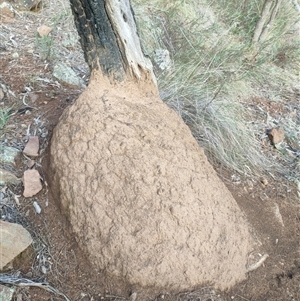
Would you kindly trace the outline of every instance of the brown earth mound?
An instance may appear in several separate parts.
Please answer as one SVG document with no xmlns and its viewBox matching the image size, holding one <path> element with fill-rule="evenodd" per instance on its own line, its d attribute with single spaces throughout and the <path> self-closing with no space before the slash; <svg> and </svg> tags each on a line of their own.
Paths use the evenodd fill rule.
<svg viewBox="0 0 300 301">
<path fill-rule="evenodd" d="M 88 255 L 95 268 L 106 271 L 111 275 L 123 277 L 130 284 L 145 288 L 152 288 L 173 291 L 179 291 L 205 283 L 213 283 L 217 288 L 225 289 L 244 279 L 246 274 L 247 255 L 253 249 L 254 243 L 247 224 L 234 199 L 208 162 L 204 153 L 192 136 L 188 128 L 179 117 L 160 100 L 157 93 L 139 92 L 136 86 L 130 84 L 113 86 L 101 78 L 93 81 L 82 95 L 63 115 L 54 132 L 51 147 L 51 166 L 52 190 L 68 217 L 80 246 Z"/>
</svg>

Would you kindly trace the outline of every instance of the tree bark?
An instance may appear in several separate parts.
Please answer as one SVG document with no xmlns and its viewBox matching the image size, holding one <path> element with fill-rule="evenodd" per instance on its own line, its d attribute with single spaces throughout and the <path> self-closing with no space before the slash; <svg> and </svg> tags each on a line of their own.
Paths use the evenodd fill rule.
<svg viewBox="0 0 300 301">
<path fill-rule="evenodd" d="M 98 70 L 100 67 L 103 74 L 116 81 L 123 81 L 129 79 L 141 80 L 139 79 L 150 78 L 156 84 L 155 75 L 154 77 L 151 61 L 145 57 L 142 51 L 130 2 L 130 0 L 70 0 L 72 10 L 86 60 L 91 70 Z"/>
<path fill-rule="evenodd" d="M 252 42 L 254 45 L 258 43 L 259 40 L 265 24 L 269 15 L 273 0 L 265 0 L 261 15 L 261 16 L 256 25 L 256 28 L 255 28 L 252 40 Z"/>
</svg>

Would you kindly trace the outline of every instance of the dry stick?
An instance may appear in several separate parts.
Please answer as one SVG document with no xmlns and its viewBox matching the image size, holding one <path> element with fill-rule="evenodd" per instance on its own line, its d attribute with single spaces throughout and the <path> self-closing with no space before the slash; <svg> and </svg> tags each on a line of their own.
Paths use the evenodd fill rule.
<svg viewBox="0 0 300 301">
<path fill-rule="evenodd" d="M 273 1 L 271 0 L 265 0 L 261 15 L 261 16 L 256 25 L 256 27 L 254 31 L 254 34 L 252 39 L 252 43 L 255 45 L 259 40 L 265 23 L 269 14 L 272 4 Z"/>
<path fill-rule="evenodd" d="M 248 267 L 247 272 L 250 272 L 255 270 L 260 267 L 269 256 L 270 255 L 266 254 L 265 255 L 261 257 L 259 261 L 255 263 Z"/>
<path fill-rule="evenodd" d="M 18 277 L 7 274 L 0 274 L 0 283 L 4 284 L 8 284 L 21 287 L 36 287 L 41 288 L 47 291 L 61 296 L 65 298 L 66 301 L 70 301 L 70 299 L 64 294 L 58 291 L 58 290 L 46 283 L 41 283 L 35 282 L 31 280 L 24 278 L 18 278 Z"/>
</svg>

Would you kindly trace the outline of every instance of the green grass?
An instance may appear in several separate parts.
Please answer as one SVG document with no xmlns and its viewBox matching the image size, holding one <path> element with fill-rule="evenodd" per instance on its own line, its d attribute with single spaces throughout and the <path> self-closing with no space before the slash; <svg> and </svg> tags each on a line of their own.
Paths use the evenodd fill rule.
<svg viewBox="0 0 300 301">
<path fill-rule="evenodd" d="M 49 4 L 48 10 L 42 10 L 40 14 L 47 14 L 49 18 L 46 23 L 46 25 L 52 28 L 50 35 L 40 37 L 37 33 L 35 41 L 36 48 L 40 55 L 42 60 L 48 60 L 54 62 L 61 61 L 61 57 L 65 56 L 66 52 L 64 48 L 66 48 L 74 50 L 74 48 L 78 47 L 78 39 L 77 34 L 74 34 L 74 24 L 73 17 L 72 13 L 68 4 L 63 1 L 59 1 L 58 0 L 59 4 L 51 5 Z M 54 12 L 56 5 L 60 5 L 61 8 L 59 13 Z"/>
<path fill-rule="evenodd" d="M 10 116 L 11 108 L 1 108 L 0 111 L 0 130 L 3 130 Z"/>
<path fill-rule="evenodd" d="M 278 14 L 276 21 L 267 38 L 259 47 L 258 51 L 252 47 L 251 42 L 253 33 L 264 1 L 212 0 L 203 1 L 200 6 L 198 1 L 189 1 L 177 0 L 167 3 L 161 0 L 152 1 L 140 0 L 134 0 L 133 4 L 140 36 L 145 53 L 154 59 L 156 49 L 165 49 L 169 51 L 172 64 L 171 68 L 165 71 L 155 68 L 161 97 L 166 103 L 180 114 L 183 119 L 189 126 L 193 134 L 200 144 L 211 157 L 230 169 L 245 174 L 258 174 L 262 172 L 281 168 L 271 161 L 261 150 L 261 142 L 251 126 L 251 119 L 245 107 L 239 103 L 256 95 L 261 95 L 262 87 L 269 85 L 268 97 L 273 97 L 277 100 L 282 85 L 288 85 L 290 79 L 281 68 L 294 68 L 294 61 L 299 55 L 299 46 L 300 38 L 295 33 L 295 25 L 299 17 L 291 3 L 284 3 Z"/>
<path fill-rule="evenodd" d="M 40 37 L 37 33 L 36 38 L 36 47 L 39 53 L 40 53 L 41 59 L 45 60 L 45 59 L 49 60 L 53 59 L 54 51 L 54 42 L 52 36 L 44 36 Z"/>
</svg>

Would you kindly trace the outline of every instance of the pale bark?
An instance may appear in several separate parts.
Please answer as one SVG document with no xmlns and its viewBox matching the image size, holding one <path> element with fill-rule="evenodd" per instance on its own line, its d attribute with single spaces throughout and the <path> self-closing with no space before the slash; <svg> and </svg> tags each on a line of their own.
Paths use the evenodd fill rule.
<svg viewBox="0 0 300 301">
<path fill-rule="evenodd" d="M 118 45 L 122 55 L 126 68 L 127 75 L 132 76 L 138 79 L 142 79 L 146 73 L 155 81 L 154 75 L 152 71 L 152 65 L 151 61 L 144 56 L 141 46 L 136 26 L 135 21 L 129 0 L 106 0 L 105 5 L 112 27 L 117 38 Z"/>
<path fill-rule="evenodd" d="M 258 22 L 257 22 L 252 41 L 253 44 L 257 44 L 257 43 L 259 40 L 265 24 L 267 20 L 270 13 L 271 8 L 273 1 L 271 0 L 265 0 L 261 15 L 261 16 Z"/>
</svg>

